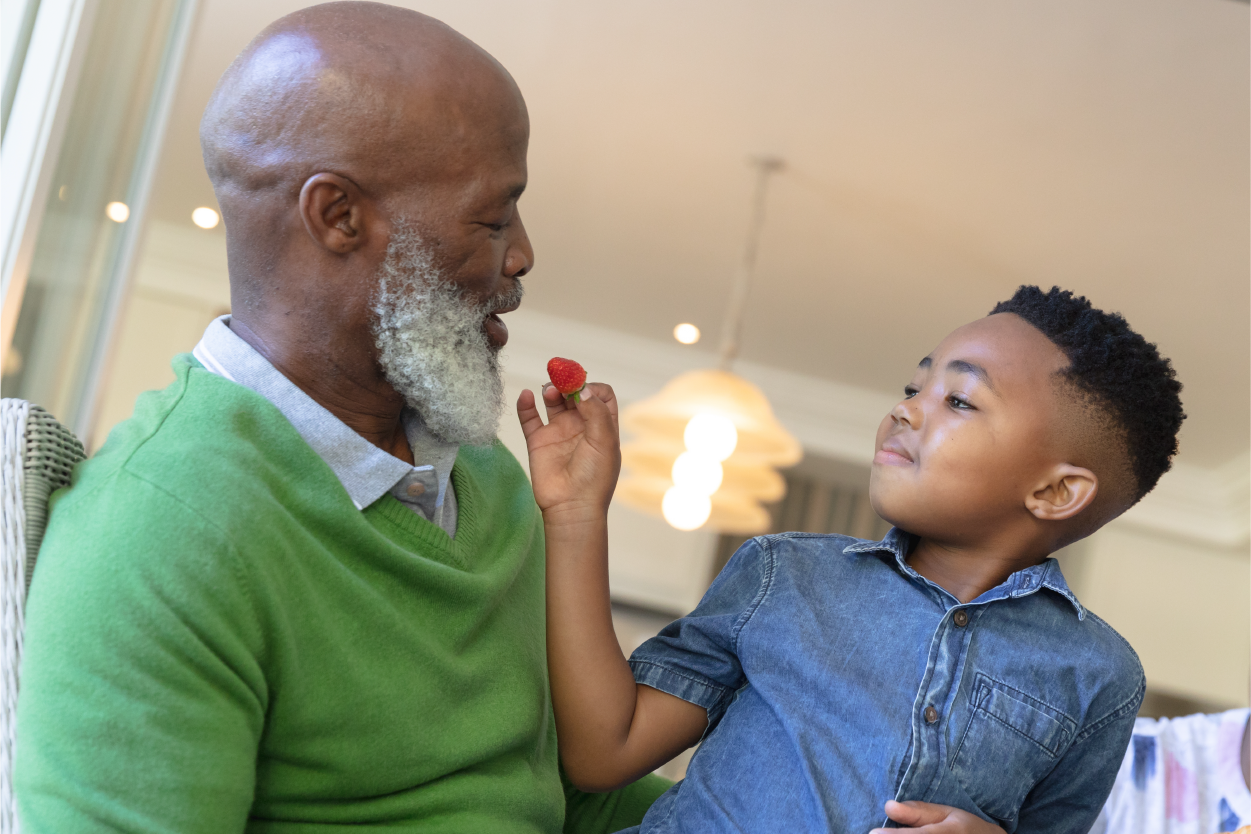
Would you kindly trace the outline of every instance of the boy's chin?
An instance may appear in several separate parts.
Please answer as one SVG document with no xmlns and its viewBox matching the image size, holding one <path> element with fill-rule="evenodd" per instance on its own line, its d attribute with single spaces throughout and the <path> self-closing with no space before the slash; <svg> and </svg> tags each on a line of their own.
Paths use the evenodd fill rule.
<svg viewBox="0 0 1251 834">
<path fill-rule="evenodd" d="M 936 519 L 934 508 L 921 502 L 908 500 L 910 496 L 898 494 L 895 490 L 881 489 L 870 489 L 870 503 L 877 515 L 892 526 L 922 538 L 943 538 L 943 534 L 951 524 L 952 519 L 944 515 Z"/>
<path fill-rule="evenodd" d="M 871 482 L 869 493 L 870 503 L 875 513 L 885 521 L 893 526 L 903 529 L 909 529 L 906 522 L 907 513 L 902 513 L 897 501 L 891 501 L 890 491 L 876 486 Z"/>
</svg>

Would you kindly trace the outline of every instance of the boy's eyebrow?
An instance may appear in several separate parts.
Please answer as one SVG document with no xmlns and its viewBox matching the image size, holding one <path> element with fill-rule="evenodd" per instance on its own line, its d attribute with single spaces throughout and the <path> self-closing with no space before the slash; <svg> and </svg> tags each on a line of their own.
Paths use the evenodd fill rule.
<svg viewBox="0 0 1251 834">
<path fill-rule="evenodd" d="M 998 396 L 999 394 L 987 370 L 982 366 L 966 360 L 951 360 L 947 366 L 947 370 L 959 373 L 965 373 L 975 375 L 993 392 Z M 932 358 L 928 356 L 918 362 L 918 369 L 929 369 L 932 365 Z"/>
<path fill-rule="evenodd" d="M 947 370 L 959 373 L 971 374 L 977 377 L 993 392 L 998 396 L 998 392 L 988 372 L 983 366 L 964 360 L 951 360 L 947 366 Z"/>
</svg>

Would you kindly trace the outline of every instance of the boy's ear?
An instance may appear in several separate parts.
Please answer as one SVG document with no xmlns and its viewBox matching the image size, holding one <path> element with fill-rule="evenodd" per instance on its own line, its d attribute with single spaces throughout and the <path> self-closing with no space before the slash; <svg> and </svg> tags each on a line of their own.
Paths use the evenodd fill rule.
<svg viewBox="0 0 1251 834">
<path fill-rule="evenodd" d="M 1067 464 L 1061 464 L 1053 469 L 1048 480 L 1040 484 L 1025 500 L 1025 506 L 1037 519 L 1049 521 L 1059 521 L 1072 518 L 1089 506 L 1093 502 L 1098 490 L 1098 478 L 1091 470 Z"/>
</svg>

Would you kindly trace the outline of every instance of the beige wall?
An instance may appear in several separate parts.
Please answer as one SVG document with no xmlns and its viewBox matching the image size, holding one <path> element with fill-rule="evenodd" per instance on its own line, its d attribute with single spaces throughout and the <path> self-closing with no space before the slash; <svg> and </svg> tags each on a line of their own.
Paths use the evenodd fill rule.
<svg viewBox="0 0 1251 834">
<path fill-rule="evenodd" d="M 1150 685 L 1166 692 L 1224 706 L 1248 705 L 1251 646 L 1251 551 L 1246 544 L 1236 547 L 1209 545 L 1114 524 L 1092 538 L 1077 592 L 1086 605 L 1120 632 L 1139 653 Z"/>
</svg>

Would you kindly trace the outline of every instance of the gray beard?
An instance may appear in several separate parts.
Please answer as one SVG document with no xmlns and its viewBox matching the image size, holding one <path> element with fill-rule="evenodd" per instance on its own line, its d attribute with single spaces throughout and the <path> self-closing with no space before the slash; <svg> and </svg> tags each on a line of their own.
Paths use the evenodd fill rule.
<svg viewBox="0 0 1251 834">
<path fill-rule="evenodd" d="M 484 446 L 494 443 L 503 406 L 503 383 L 498 350 L 491 345 L 484 328 L 484 318 L 519 301 L 523 290 L 518 282 L 510 293 L 480 302 L 467 300 L 460 286 L 446 279 L 434 265 L 429 248 L 412 228 L 400 222 L 391 238 L 385 259 L 378 272 L 378 286 L 373 305 L 375 341 L 383 374 L 432 433 L 448 443 Z"/>
</svg>

